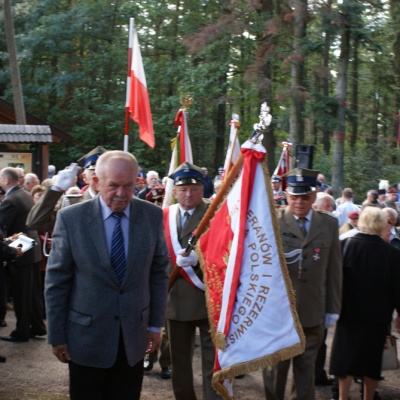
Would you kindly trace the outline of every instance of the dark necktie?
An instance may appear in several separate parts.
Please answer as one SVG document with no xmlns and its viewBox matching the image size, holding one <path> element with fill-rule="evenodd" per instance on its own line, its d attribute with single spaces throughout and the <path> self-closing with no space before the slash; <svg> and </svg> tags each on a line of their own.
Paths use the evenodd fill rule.
<svg viewBox="0 0 400 400">
<path fill-rule="evenodd" d="M 185 216 L 182 229 L 183 231 L 186 227 L 190 218 L 190 213 L 186 211 L 184 214 L 184 218 Z"/>
<path fill-rule="evenodd" d="M 126 268 L 126 263 L 124 243 L 123 233 L 121 227 L 121 219 L 124 213 L 120 212 L 114 212 L 112 215 L 116 222 L 112 236 L 111 249 L 111 263 L 114 269 L 118 279 L 119 283 L 122 283 L 124 276 Z"/>
<path fill-rule="evenodd" d="M 303 235 L 303 237 L 306 237 L 307 235 L 306 224 L 307 218 L 298 218 L 298 224 L 301 231 Z"/>
</svg>

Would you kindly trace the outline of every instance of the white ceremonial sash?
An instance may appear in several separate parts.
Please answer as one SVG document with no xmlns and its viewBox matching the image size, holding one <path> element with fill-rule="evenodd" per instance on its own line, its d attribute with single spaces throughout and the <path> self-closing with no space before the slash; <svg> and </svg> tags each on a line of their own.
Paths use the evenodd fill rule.
<svg viewBox="0 0 400 400">
<path fill-rule="evenodd" d="M 175 204 L 169 207 L 169 225 L 172 248 L 175 255 L 175 259 L 179 251 L 183 249 L 180 244 L 178 239 L 177 228 L 177 214 L 179 211 L 179 204 Z M 204 283 L 201 281 L 193 269 L 191 265 L 187 267 L 178 267 L 184 271 L 185 277 L 192 284 L 199 289 L 204 291 L 205 289 Z"/>
</svg>

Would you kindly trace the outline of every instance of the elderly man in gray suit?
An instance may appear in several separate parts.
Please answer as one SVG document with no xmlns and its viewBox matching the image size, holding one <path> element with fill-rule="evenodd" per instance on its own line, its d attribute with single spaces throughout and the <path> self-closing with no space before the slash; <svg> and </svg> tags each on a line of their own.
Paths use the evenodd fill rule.
<svg viewBox="0 0 400 400">
<path fill-rule="evenodd" d="M 53 236 L 52 250 L 48 262 L 45 289 L 49 342 L 53 347 L 53 352 L 60 361 L 69 363 L 70 383 L 70 396 L 72 400 L 89 399 L 139 399 L 143 376 L 143 361 L 145 353 L 154 351 L 160 342 L 160 332 L 164 322 L 168 280 L 167 269 L 169 259 L 163 231 L 162 209 L 150 203 L 132 197 L 138 169 L 136 158 L 128 153 L 120 151 L 108 151 L 99 158 L 96 165 L 96 178 L 100 195 L 93 200 L 59 210 Z"/>
</svg>

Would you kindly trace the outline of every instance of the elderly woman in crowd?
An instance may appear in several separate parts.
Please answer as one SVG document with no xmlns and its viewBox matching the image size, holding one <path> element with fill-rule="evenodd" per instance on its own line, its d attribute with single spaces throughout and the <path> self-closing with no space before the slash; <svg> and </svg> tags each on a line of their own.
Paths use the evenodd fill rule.
<svg viewBox="0 0 400 400">
<path fill-rule="evenodd" d="M 391 322 L 394 309 L 400 310 L 400 270 L 398 263 L 400 252 L 382 239 L 380 235 L 388 227 L 387 218 L 380 208 L 374 207 L 366 207 L 361 214 L 358 225 L 360 233 L 344 241 L 342 246 L 343 260 L 343 288 L 342 309 L 336 328 L 331 355 L 330 372 L 339 378 L 339 400 L 347 400 L 351 383 L 354 376 L 363 377 L 364 387 L 364 400 L 373 400 L 376 387 L 381 374 L 381 364 L 385 340 Z"/>
</svg>

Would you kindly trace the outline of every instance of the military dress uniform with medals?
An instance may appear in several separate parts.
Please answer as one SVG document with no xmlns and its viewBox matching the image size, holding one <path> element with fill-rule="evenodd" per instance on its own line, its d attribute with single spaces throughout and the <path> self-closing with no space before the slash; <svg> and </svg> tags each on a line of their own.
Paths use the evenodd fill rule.
<svg viewBox="0 0 400 400">
<path fill-rule="evenodd" d="M 166 315 L 172 362 L 172 381 L 175 398 L 179 400 L 196 400 L 193 382 L 193 370 L 192 365 L 196 327 L 200 330 L 200 335 L 202 358 L 203 395 L 204 400 L 221 399 L 212 387 L 211 382 L 214 360 L 215 349 L 211 337 L 207 311 L 202 272 L 198 261 L 197 264 L 187 268 L 180 268 L 180 274 L 170 287 L 168 298 Z M 164 210 L 164 223 L 168 248 L 170 253 L 170 274 L 173 270 L 177 251 L 186 248 L 192 233 L 198 226 L 206 211 L 209 204 L 206 199 L 202 199 L 201 203 L 193 210 L 190 216 L 184 216 L 183 210 L 177 203 Z M 175 187 L 186 185 L 202 185 L 202 170 L 189 163 L 184 163 L 170 176 L 174 181 Z M 189 219 L 183 222 L 182 218 Z"/>
<path fill-rule="evenodd" d="M 306 337 L 306 349 L 304 353 L 293 358 L 294 386 L 292 390 L 292 398 L 307 400 L 315 399 L 315 389 L 314 366 L 319 347 L 322 342 L 326 319 L 339 317 L 340 307 L 341 285 L 342 280 L 341 261 L 338 236 L 338 226 L 336 218 L 325 213 L 313 210 L 310 203 L 308 212 L 304 218 L 299 218 L 292 213 L 290 206 L 281 211 L 279 219 L 281 238 L 289 272 L 296 298 L 296 306 L 300 321 Z M 276 399 L 283 400 L 287 376 L 291 360 L 287 360 L 263 371 L 265 392 L 267 400 Z M 288 196 L 315 196 L 314 191 L 318 171 L 297 168 L 286 175 Z"/>
</svg>

